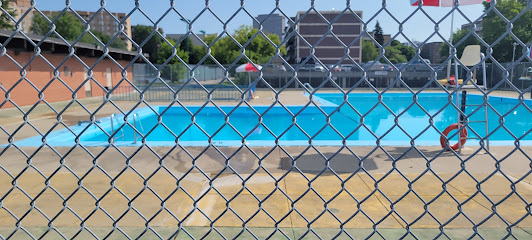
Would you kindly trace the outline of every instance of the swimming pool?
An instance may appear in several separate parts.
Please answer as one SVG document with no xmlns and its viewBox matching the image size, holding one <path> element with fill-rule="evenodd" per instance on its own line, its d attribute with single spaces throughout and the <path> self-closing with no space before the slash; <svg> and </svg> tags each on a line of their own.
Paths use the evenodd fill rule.
<svg viewBox="0 0 532 240">
<path fill-rule="evenodd" d="M 365 93 L 353 93 L 346 96 L 334 92 L 314 95 L 315 101 L 322 103 L 320 108 L 313 106 L 289 106 L 285 108 L 281 106 L 241 106 L 205 107 L 193 106 L 185 108 L 160 106 L 138 109 L 132 113 L 138 114 L 137 129 L 146 138 L 138 137 L 138 142 L 134 143 L 135 136 L 132 115 L 127 118 L 129 124 L 125 124 L 124 116 L 117 116 L 112 123 L 108 118 L 100 119 L 100 123 L 94 124 L 86 123 L 71 127 L 72 132 L 67 130 L 53 131 L 46 139 L 47 143 L 53 146 L 73 146 L 77 140 L 85 146 L 106 146 L 111 141 L 120 146 L 131 146 L 140 145 L 142 141 L 153 146 L 170 146 L 178 143 L 185 146 L 205 146 L 211 144 L 222 146 L 239 146 L 243 143 L 252 146 L 272 146 L 277 143 L 288 146 L 301 146 L 310 144 L 328 146 L 337 145 L 376 145 L 377 141 L 382 145 L 408 146 L 412 143 L 419 145 L 439 145 L 440 134 L 436 130 L 443 131 L 447 126 L 456 122 L 456 110 L 449 103 L 449 96 L 444 93 L 426 93 L 417 95 L 417 105 L 411 93 L 387 93 L 382 95 L 382 103 L 379 103 L 377 94 Z M 524 105 L 515 106 L 520 102 L 516 99 L 497 97 L 490 97 L 489 104 L 502 115 L 510 113 L 501 118 L 494 110 L 489 109 L 490 144 L 501 145 L 513 145 L 515 140 L 510 133 L 521 139 L 521 144 L 528 144 L 532 142 L 529 120 L 532 114 Z M 469 121 L 477 121 L 484 119 L 484 107 L 468 107 L 465 112 L 470 114 Z M 474 131 L 484 138 L 485 130 L 485 123 L 470 123 L 469 136 L 475 136 Z M 42 144 L 42 137 L 38 136 L 16 142 L 20 146 L 37 146 Z M 469 105 L 483 103 L 482 96 L 469 94 L 467 100 Z M 478 140 L 469 140 L 468 144 L 478 145 Z M 111 139 L 111 124 L 116 135 Z M 527 99 L 526 104 L 530 107 L 532 103 Z M 502 121 L 504 127 L 498 124 Z"/>
</svg>

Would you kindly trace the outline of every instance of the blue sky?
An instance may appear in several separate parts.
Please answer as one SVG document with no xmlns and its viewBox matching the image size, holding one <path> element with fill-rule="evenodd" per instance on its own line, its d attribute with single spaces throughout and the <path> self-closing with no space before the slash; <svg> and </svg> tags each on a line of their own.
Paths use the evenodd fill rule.
<svg viewBox="0 0 532 240">
<path fill-rule="evenodd" d="M 381 11 L 376 18 L 369 22 L 370 18 L 376 14 L 382 6 L 381 1 L 375 0 L 351 0 L 351 9 L 355 11 L 363 11 L 363 20 L 368 21 L 368 30 L 373 30 L 377 19 L 381 24 L 385 33 L 394 35 L 398 33 L 399 26 L 387 12 Z M 231 33 L 241 25 L 252 25 L 252 19 L 245 11 L 241 11 L 233 17 L 231 21 L 227 22 L 240 7 L 240 0 L 210 0 L 210 8 L 222 21 L 226 22 L 227 30 Z M 441 41 L 440 37 L 428 38 L 434 31 L 434 24 L 421 12 L 419 11 L 405 23 L 403 33 L 412 40 L 423 41 L 429 39 L 428 42 Z M 199 35 L 202 29 L 208 33 L 221 33 L 225 27 L 211 12 L 204 12 L 192 23 L 193 31 Z M 155 22 L 170 8 L 170 0 L 139 0 L 139 5 L 143 12 Z M 201 0 L 175 0 L 175 9 L 187 19 L 194 19 L 205 7 L 205 1 Z M 387 9 L 398 21 L 403 21 L 418 8 L 409 5 L 410 0 L 388 0 Z M 244 2 L 246 11 L 253 16 L 269 13 L 275 9 L 275 0 L 248 0 Z M 187 25 L 180 21 L 180 17 L 177 13 L 172 11 L 161 20 L 159 26 L 163 28 L 165 33 L 183 33 Z M 280 0 L 280 7 L 287 16 L 295 16 L 298 11 L 306 11 L 311 7 L 310 0 Z M 106 8 L 113 12 L 131 12 L 135 6 L 135 0 L 106 0 Z M 320 11 L 329 10 L 342 10 L 346 8 L 346 0 L 315 0 L 315 8 Z M 72 0 L 71 7 L 76 10 L 96 11 L 100 6 L 100 0 Z M 62 10 L 65 5 L 65 0 L 37 0 L 37 8 L 44 10 Z M 459 7 L 462 12 L 473 21 L 481 15 L 483 10 L 482 5 Z M 451 8 L 425 7 L 426 13 L 434 17 L 434 20 L 439 21 L 449 12 Z M 140 11 L 136 11 L 132 16 L 132 24 L 142 24 L 153 25 Z M 445 38 L 449 38 L 451 18 L 447 17 L 440 23 L 440 32 Z M 461 14 L 455 13 L 454 28 L 457 29 L 467 21 Z M 397 39 L 404 43 L 405 38 L 399 35 Z"/>
</svg>

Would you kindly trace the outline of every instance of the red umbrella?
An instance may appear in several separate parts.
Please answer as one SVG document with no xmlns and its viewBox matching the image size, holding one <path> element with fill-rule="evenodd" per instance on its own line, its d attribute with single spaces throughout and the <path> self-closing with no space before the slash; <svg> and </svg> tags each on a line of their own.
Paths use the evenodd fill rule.
<svg viewBox="0 0 532 240">
<path fill-rule="evenodd" d="M 256 63 L 254 67 L 254 65 L 250 63 L 246 63 L 241 65 L 236 68 L 236 72 L 258 72 L 258 71 L 263 68 L 259 65 L 256 65 Z"/>
<path fill-rule="evenodd" d="M 248 74 L 248 85 L 251 83 L 250 72 L 258 72 L 261 68 L 262 70 L 262 66 L 255 64 L 255 67 L 253 64 L 249 63 L 245 64 L 243 64 L 237 67 L 235 71 L 238 73 L 247 72 Z M 253 92 L 250 93 L 253 95 Z M 254 98 L 253 96 L 252 98 Z"/>
</svg>

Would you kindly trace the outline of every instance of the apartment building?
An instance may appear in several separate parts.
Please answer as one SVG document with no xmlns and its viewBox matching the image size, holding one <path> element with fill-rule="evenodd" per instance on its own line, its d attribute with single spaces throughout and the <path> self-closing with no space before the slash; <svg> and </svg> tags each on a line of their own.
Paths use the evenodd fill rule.
<svg viewBox="0 0 532 240">
<path fill-rule="evenodd" d="M 311 55 L 311 45 L 314 49 L 314 56 L 325 64 L 333 64 L 338 62 L 346 53 L 349 48 L 349 55 L 357 62 L 361 62 L 362 52 L 361 41 L 359 40 L 350 45 L 361 33 L 362 29 L 362 23 L 357 19 L 362 18 L 362 11 L 357 11 L 358 18 L 354 15 L 348 12 L 340 16 L 341 12 L 337 11 L 323 11 L 319 13 L 329 22 L 336 20 L 332 24 L 332 33 L 339 38 L 342 43 L 349 47 L 345 47 L 328 32 L 329 28 L 329 24 L 325 21 L 315 12 L 306 13 L 302 12 L 297 12 L 297 18 L 302 20 L 296 25 L 296 29 L 302 37 L 296 37 L 296 49 L 295 54 L 298 61 L 304 60 L 307 56 Z M 350 63 L 350 59 L 344 59 L 341 63 Z M 325 37 L 322 41 L 316 44 L 324 35 Z"/>
</svg>

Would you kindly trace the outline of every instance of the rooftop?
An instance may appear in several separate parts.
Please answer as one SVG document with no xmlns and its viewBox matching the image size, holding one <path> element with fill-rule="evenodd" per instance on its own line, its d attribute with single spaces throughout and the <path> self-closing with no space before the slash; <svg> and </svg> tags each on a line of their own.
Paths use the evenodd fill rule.
<svg viewBox="0 0 532 240">
<path fill-rule="evenodd" d="M 69 48 L 73 46 L 76 54 L 80 56 L 99 57 L 105 53 L 105 49 L 103 45 L 78 42 L 73 45 L 73 41 L 66 41 L 59 38 L 51 37 L 47 37 L 39 35 L 27 33 L 23 33 L 19 31 L 15 31 L 0 29 L 0 48 L 6 47 L 12 50 L 19 50 L 34 51 L 36 45 L 44 52 L 61 53 L 70 53 Z M 131 60 L 139 54 L 137 52 L 114 48 L 107 48 L 109 55 L 118 60 Z"/>
</svg>

